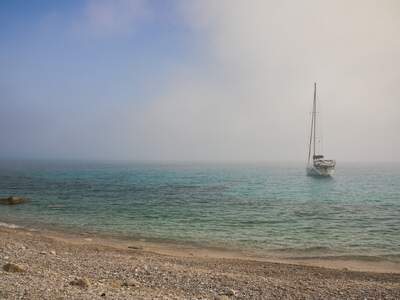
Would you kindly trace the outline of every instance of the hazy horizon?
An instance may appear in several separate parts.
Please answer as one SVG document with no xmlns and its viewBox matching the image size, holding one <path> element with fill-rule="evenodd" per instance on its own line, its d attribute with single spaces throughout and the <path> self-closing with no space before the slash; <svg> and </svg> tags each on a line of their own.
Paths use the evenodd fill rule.
<svg viewBox="0 0 400 300">
<path fill-rule="evenodd" d="M 319 128 L 323 137 L 323 155 L 338 161 L 338 169 L 342 162 L 400 162 L 400 87 L 400 2 L 393 0 L 360 0 L 325 2 L 315 0 L 293 1 L 217 1 L 74 0 L 65 2 L 42 0 L 25 1 L 18 0 L 0 2 L 0 140 L 0 159 L 46 159 L 169 162 L 300 162 L 306 161 L 314 82 L 318 85 Z"/>
</svg>

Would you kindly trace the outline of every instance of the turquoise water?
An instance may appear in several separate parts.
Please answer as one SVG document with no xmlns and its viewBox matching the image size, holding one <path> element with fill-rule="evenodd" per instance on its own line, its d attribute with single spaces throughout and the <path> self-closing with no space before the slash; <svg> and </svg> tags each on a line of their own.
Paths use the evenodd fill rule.
<svg viewBox="0 0 400 300">
<path fill-rule="evenodd" d="M 400 253 L 400 165 L 382 164 L 338 164 L 335 177 L 319 179 L 305 176 L 304 164 L 181 164 L 81 162 L 2 161 L 0 165 L 0 196 L 19 195 L 29 197 L 32 201 L 27 204 L 15 206 L 0 206 L 0 222 L 10 222 L 27 226 L 52 226 L 74 230 L 99 232 L 127 237 L 192 243 L 203 245 L 255 250 L 260 253 L 272 251 L 312 253 L 319 249 L 326 254 L 353 255 L 375 255 L 385 257 L 398 257 Z"/>
</svg>

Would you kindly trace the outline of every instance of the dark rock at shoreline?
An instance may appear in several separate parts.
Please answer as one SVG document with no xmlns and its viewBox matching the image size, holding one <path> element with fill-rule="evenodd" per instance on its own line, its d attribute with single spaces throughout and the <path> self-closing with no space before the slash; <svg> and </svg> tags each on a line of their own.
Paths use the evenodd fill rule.
<svg viewBox="0 0 400 300">
<path fill-rule="evenodd" d="M 128 246 L 129 249 L 136 250 L 143 250 L 143 247 L 137 246 Z"/>
<path fill-rule="evenodd" d="M 22 204 L 28 202 L 28 199 L 26 198 L 15 196 L 11 196 L 7 198 L 0 198 L 0 204 L 7 205 L 13 205 Z"/>
</svg>

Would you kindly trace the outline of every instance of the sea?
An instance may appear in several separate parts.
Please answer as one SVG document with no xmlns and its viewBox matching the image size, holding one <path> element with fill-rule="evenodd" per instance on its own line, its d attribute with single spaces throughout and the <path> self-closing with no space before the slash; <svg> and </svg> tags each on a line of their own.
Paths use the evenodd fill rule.
<svg viewBox="0 0 400 300">
<path fill-rule="evenodd" d="M 285 255 L 318 257 L 323 256 L 361 257 L 400 262 L 400 164 L 384 163 L 338 163 L 335 176 L 328 178 L 318 178 L 306 176 L 304 163 L 166 163 L 150 162 L 146 163 L 126 162 L 13 160 L 0 162 L 0 198 L 15 195 L 30 198 L 29 203 L 10 206 L 0 204 L 0 225 L 38 229 L 43 228 L 102 234 L 118 237 L 205 247 L 219 247 L 224 249 L 250 251 L 261 255 L 275 253 Z"/>
</svg>

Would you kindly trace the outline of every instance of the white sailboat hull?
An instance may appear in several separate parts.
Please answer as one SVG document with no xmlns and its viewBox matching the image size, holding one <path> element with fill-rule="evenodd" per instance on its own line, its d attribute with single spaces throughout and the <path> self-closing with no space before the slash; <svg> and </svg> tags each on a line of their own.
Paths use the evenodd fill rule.
<svg viewBox="0 0 400 300">
<path fill-rule="evenodd" d="M 335 167 L 321 168 L 314 166 L 307 166 L 306 170 L 308 176 L 315 176 L 328 177 L 334 175 L 335 171 Z"/>
</svg>

